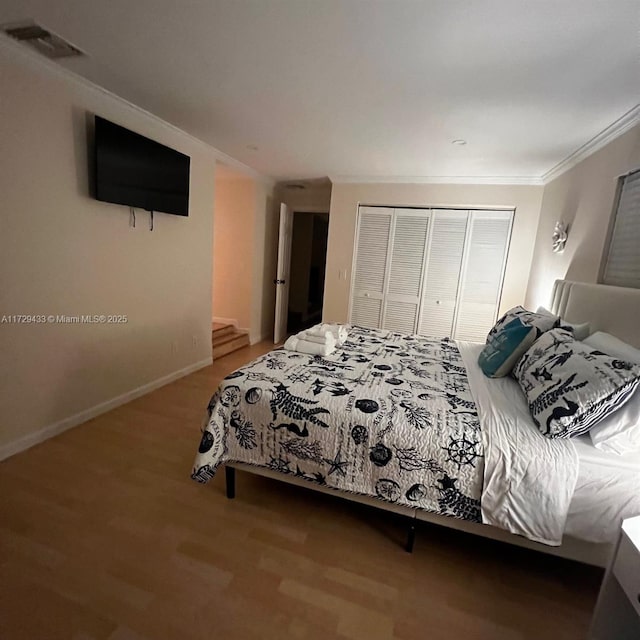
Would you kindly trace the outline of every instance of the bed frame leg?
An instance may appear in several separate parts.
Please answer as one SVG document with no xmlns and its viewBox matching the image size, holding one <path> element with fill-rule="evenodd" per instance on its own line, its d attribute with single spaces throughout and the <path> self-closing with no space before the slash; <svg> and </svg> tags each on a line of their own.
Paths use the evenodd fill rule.
<svg viewBox="0 0 640 640">
<path fill-rule="evenodd" d="M 226 495 L 227 499 L 235 499 L 235 468 L 229 466 L 225 466 Z"/>
<path fill-rule="evenodd" d="M 416 534 L 416 530 L 415 519 L 410 520 L 410 521 L 407 533 L 407 539 L 405 549 L 407 553 L 412 553 L 414 548 Z"/>
</svg>

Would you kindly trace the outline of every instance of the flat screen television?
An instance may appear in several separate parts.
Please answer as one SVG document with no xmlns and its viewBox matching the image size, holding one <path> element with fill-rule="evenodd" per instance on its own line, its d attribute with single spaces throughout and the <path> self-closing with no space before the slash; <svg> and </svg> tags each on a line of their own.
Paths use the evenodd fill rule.
<svg viewBox="0 0 640 640">
<path fill-rule="evenodd" d="M 98 116 L 95 116 L 95 196 L 97 200 L 140 208 L 150 211 L 188 216 L 189 191 L 190 157 Z"/>
</svg>

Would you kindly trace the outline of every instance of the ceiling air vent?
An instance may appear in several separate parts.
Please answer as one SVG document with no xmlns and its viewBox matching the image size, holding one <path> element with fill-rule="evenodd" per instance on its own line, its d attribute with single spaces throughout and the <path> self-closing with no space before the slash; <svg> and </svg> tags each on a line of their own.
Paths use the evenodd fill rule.
<svg viewBox="0 0 640 640">
<path fill-rule="evenodd" d="M 19 24 L 3 25 L 1 28 L 6 34 L 12 38 L 30 46 L 47 57 L 53 59 L 58 59 L 68 57 L 84 56 L 84 52 L 59 36 L 33 22 L 26 22 Z"/>
</svg>

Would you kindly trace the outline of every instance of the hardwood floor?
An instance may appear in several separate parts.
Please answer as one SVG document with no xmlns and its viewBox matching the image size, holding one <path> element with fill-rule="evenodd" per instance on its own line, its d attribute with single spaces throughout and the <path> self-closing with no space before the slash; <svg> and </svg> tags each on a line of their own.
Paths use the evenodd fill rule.
<svg viewBox="0 0 640 640">
<path fill-rule="evenodd" d="M 414 554 L 402 551 L 406 522 L 394 515 L 277 482 L 237 472 L 237 499 L 225 500 L 223 472 L 203 487 L 188 478 L 199 439 L 199 426 L 210 396 L 222 376 L 270 348 L 265 342 L 228 355 L 212 365 L 63 434 L 0 464 L 0 639 L 71 639 L 75 640 L 308 639 L 398 640 L 419 639 L 563 640 L 584 639 L 602 573 L 597 569 L 425 524 L 420 525 Z"/>
</svg>

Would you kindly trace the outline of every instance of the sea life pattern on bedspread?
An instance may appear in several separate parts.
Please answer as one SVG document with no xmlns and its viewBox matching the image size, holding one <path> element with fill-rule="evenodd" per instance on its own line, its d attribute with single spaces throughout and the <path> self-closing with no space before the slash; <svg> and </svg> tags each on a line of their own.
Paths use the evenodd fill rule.
<svg viewBox="0 0 640 640">
<path fill-rule="evenodd" d="M 480 501 L 483 479 L 483 450 L 480 424 L 461 357 L 454 340 L 403 335 L 392 331 L 351 327 L 346 343 L 329 356 L 323 357 L 276 349 L 225 377 L 210 401 L 192 475 L 193 480 L 204 483 L 212 478 L 220 464 L 235 461 L 263 467 L 339 490 L 376 497 L 386 501 L 472 521 L 481 522 Z"/>
</svg>

